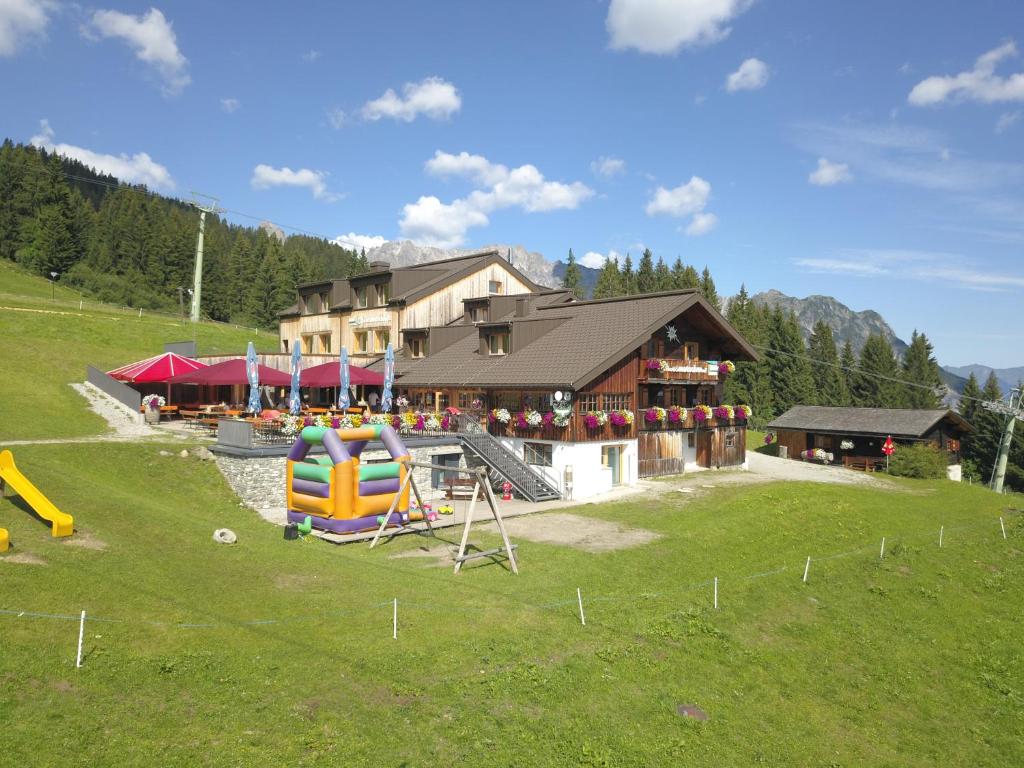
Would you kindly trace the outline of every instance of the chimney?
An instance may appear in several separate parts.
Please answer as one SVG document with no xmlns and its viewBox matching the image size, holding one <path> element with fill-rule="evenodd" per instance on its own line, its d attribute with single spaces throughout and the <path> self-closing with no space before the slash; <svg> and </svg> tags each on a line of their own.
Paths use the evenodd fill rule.
<svg viewBox="0 0 1024 768">
<path fill-rule="evenodd" d="M 522 298 L 517 298 L 515 305 L 515 317 L 526 317 L 528 313 L 528 300 L 524 297 Z"/>
</svg>

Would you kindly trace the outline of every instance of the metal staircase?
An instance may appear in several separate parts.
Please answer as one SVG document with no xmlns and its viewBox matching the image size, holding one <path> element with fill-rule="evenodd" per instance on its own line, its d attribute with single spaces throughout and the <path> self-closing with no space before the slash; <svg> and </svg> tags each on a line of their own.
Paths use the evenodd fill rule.
<svg viewBox="0 0 1024 768">
<path fill-rule="evenodd" d="M 558 488 L 547 479 L 506 448 L 484 429 L 474 417 L 462 413 L 456 419 L 457 433 L 463 445 L 467 466 L 483 466 L 487 468 L 489 479 L 493 486 L 507 480 L 520 495 L 532 502 L 561 499 L 561 494 Z"/>
</svg>

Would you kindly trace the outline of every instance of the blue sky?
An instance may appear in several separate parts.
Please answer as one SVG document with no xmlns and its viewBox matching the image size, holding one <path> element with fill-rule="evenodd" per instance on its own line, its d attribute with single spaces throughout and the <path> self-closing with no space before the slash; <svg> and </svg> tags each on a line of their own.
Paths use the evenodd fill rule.
<svg viewBox="0 0 1024 768">
<path fill-rule="evenodd" d="M 1024 365 L 1019 308 L 1024 291 L 1024 10 L 1020 2 L 901 2 L 826 3 L 808 0 L 628 0 L 544 3 L 302 3 L 163 3 L 102 2 L 96 6 L 32 0 L 2 0 L 0 15 L 0 134 L 67 152 L 165 193 L 187 196 L 192 189 L 219 197 L 223 207 L 331 237 L 401 239 L 455 247 L 514 242 L 556 259 L 572 248 L 588 264 L 650 247 L 656 256 L 710 266 L 722 293 L 777 288 L 791 295 L 829 294 L 857 309 L 878 309 L 904 339 L 917 327 L 929 335 L 943 364 Z"/>
</svg>

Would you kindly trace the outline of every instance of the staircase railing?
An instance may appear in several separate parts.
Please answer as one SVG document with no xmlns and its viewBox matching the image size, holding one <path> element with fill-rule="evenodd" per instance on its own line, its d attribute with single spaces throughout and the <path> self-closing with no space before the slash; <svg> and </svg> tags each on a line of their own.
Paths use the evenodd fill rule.
<svg viewBox="0 0 1024 768">
<path fill-rule="evenodd" d="M 495 473 L 509 482 L 522 495 L 531 501 L 561 499 L 561 491 L 550 481 L 505 447 L 480 425 L 477 420 L 466 415 L 459 415 L 456 419 L 458 434 L 464 446 L 489 467 L 492 480 Z"/>
</svg>

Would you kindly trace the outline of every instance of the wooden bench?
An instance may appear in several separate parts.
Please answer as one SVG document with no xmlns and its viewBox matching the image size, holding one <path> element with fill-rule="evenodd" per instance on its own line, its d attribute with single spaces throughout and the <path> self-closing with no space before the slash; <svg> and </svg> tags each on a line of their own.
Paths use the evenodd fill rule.
<svg viewBox="0 0 1024 768">
<path fill-rule="evenodd" d="M 476 480 L 468 478 L 455 478 L 447 481 L 446 499 L 472 499 L 476 484 Z M 477 491 L 477 499 L 482 500 L 486 498 L 484 489 L 481 486 Z"/>
<path fill-rule="evenodd" d="M 854 456 L 843 456 L 843 467 L 857 471 L 872 472 L 880 470 L 884 465 L 882 460 L 874 457 Z"/>
</svg>

